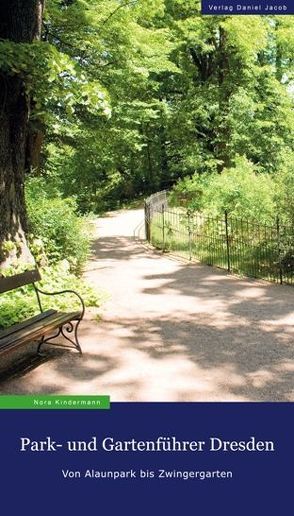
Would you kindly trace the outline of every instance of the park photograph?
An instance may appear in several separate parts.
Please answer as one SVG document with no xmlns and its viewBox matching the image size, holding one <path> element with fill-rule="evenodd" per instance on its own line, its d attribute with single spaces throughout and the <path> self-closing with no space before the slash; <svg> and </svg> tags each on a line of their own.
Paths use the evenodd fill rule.
<svg viewBox="0 0 294 516">
<path fill-rule="evenodd" d="M 108 395 L 113 402 L 294 402 L 294 15 L 202 15 L 200 0 L 1 0 L 0 9 L 0 395 Z"/>
</svg>

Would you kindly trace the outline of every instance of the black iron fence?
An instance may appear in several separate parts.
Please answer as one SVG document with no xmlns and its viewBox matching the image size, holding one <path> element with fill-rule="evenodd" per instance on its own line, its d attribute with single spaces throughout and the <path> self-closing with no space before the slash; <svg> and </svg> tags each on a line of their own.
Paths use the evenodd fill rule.
<svg viewBox="0 0 294 516">
<path fill-rule="evenodd" d="M 226 212 L 217 217 L 212 217 L 180 208 L 172 208 L 168 206 L 167 192 L 163 191 L 148 198 L 145 202 L 145 218 L 146 238 L 154 246 L 167 252 L 171 252 L 191 260 L 198 260 L 206 264 L 216 266 L 236 274 L 292 285 L 294 284 L 294 227 L 282 225 L 278 217 L 272 224 L 262 224 L 256 221 L 246 220 L 231 216 Z"/>
</svg>

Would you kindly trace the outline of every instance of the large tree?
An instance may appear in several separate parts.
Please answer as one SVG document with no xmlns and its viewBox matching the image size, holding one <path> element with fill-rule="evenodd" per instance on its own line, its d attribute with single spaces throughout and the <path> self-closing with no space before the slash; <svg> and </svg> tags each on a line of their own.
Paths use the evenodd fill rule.
<svg viewBox="0 0 294 516">
<path fill-rule="evenodd" d="M 30 261 L 31 257 L 26 241 L 27 222 L 24 198 L 24 182 L 26 169 L 28 161 L 28 153 L 30 137 L 29 132 L 29 119 L 32 100 L 24 79 L 17 68 L 8 65 L 0 67 L 0 204 L 0 266 L 9 263 L 17 257 L 24 261 Z M 15 45 L 30 44 L 40 39 L 44 6 L 44 0 L 1 0 L 0 9 L 0 40 L 7 42 L 6 52 L 15 52 Z"/>
</svg>

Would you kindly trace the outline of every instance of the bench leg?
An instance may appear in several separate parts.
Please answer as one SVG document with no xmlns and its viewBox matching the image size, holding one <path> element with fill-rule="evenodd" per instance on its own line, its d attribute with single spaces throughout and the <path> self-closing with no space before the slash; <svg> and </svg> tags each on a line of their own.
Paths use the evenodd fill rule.
<svg viewBox="0 0 294 516">
<path fill-rule="evenodd" d="M 75 327 L 75 338 L 77 349 L 78 350 L 80 355 L 82 355 L 83 354 L 82 349 L 79 342 L 78 333 L 78 328 L 81 321 L 78 321 L 78 322 Z"/>
<path fill-rule="evenodd" d="M 40 352 L 41 347 L 44 342 L 44 337 L 42 337 L 41 341 L 40 341 L 37 349 L 37 353 L 38 355 L 42 355 Z"/>
<path fill-rule="evenodd" d="M 66 324 L 61 327 L 61 335 L 72 344 L 76 348 L 80 355 L 82 355 L 82 350 L 79 342 L 78 335 L 78 330 L 81 320 L 81 319 L 77 321 L 75 325 L 71 322 L 70 322 Z M 67 335 L 68 334 L 72 334 L 70 333 L 74 332 L 74 340 Z"/>
<path fill-rule="evenodd" d="M 44 335 L 39 343 L 37 350 L 37 352 L 40 356 L 40 350 L 42 345 L 46 343 L 57 347 L 70 348 L 70 349 L 74 348 L 78 351 L 81 356 L 82 354 L 82 350 L 79 341 L 78 334 L 78 330 L 81 320 L 73 322 L 69 322 L 60 327 L 55 335 L 52 335 L 46 339 Z M 73 345 L 70 346 L 63 345 L 53 341 L 61 336 Z M 74 337 L 72 338 L 69 336 L 73 333 Z"/>
</svg>

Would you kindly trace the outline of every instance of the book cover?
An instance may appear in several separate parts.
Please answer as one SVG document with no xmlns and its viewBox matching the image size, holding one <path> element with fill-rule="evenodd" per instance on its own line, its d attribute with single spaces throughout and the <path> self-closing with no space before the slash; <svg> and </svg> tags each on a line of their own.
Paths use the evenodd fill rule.
<svg viewBox="0 0 294 516">
<path fill-rule="evenodd" d="M 0 436 L 2 513 L 56 514 L 64 511 L 73 514 L 191 514 L 290 514 L 291 508 L 293 439 L 294 203 L 294 84 L 294 2 L 196 0 L 2 0 L 0 7 Z"/>
</svg>

